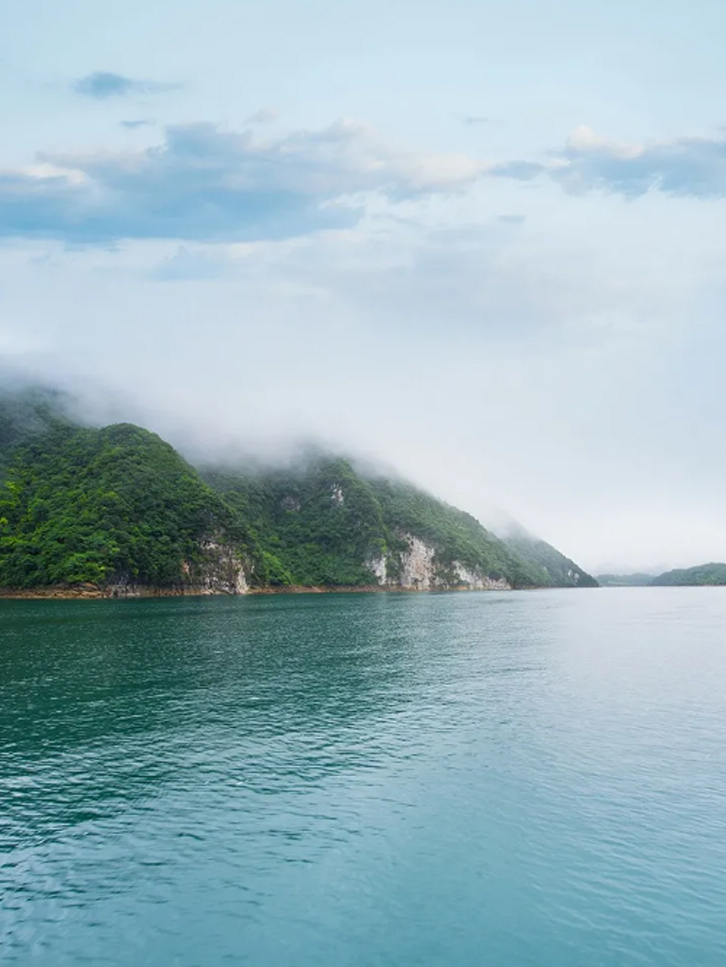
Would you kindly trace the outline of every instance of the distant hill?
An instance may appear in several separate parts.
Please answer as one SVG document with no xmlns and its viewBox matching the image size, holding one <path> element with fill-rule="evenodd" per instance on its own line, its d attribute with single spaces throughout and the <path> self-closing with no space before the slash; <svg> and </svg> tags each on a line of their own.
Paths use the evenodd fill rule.
<svg viewBox="0 0 726 967">
<path fill-rule="evenodd" d="M 322 454 L 288 470 L 253 471 L 247 468 L 194 468 L 156 434 L 127 423 L 96 429 L 74 424 L 45 392 L 0 398 L 0 587 L 23 590 L 85 587 L 91 593 L 238 593 L 248 590 L 307 588 L 406 588 L 418 590 L 595 586 L 595 580 L 550 545 L 524 534 L 504 541 L 485 529 L 476 519 L 409 484 L 360 472 L 347 459 Z"/>
<path fill-rule="evenodd" d="M 647 586 L 652 584 L 655 579 L 655 575 L 643 573 L 632 573 L 630 574 L 600 574 L 596 576 L 598 583 L 604 587 L 620 587 Z"/>
<path fill-rule="evenodd" d="M 603 574 L 597 575 L 597 582 L 604 587 L 668 586 L 726 585 L 726 564 L 720 563 L 710 563 L 686 569 L 678 569 L 669 571 L 657 576 L 643 573 L 621 574 Z"/>
<path fill-rule="evenodd" d="M 655 586 L 691 586 L 714 585 L 726 585 L 726 563 L 710 563 L 686 569 L 678 569 L 669 571 L 654 578 L 651 583 Z"/>
</svg>

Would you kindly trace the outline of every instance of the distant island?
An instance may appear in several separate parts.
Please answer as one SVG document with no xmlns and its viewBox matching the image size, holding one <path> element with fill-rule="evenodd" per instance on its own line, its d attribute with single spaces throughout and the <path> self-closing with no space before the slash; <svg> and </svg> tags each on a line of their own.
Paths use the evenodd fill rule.
<svg viewBox="0 0 726 967">
<path fill-rule="evenodd" d="M 642 573 L 624 574 L 602 574 L 597 576 L 598 583 L 604 587 L 649 586 L 717 586 L 726 585 L 726 563 L 713 562 L 685 569 L 674 569 L 658 575 L 651 575 Z"/>
<path fill-rule="evenodd" d="M 0 398 L 0 594 L 9 595 L 127 596 L 149 594 L 199 594 L 318 590 L 404 590 L 493 589 L 598 586 L 593 578 L 552 546 L 522 531 L 499 538 L 470 515 L 405 482 L 362 471 L 344 457 L 318 454 L 286 469 L 255 469 L 233 466 L 194 467 L 157 435 L 131 423 L 96 428 L 79 425 L 66 416 L 52 393 L 34 391 Z"/>
</svg>

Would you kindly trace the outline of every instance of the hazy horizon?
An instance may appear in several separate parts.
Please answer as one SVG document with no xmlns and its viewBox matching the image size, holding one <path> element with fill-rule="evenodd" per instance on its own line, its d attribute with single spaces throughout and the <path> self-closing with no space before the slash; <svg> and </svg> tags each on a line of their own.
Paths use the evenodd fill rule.
<svg viewBox="0 0 726 967">
<path fill-rule="evenodd" d="M 135 422 L 167 439 L 194 465 L 200 468 L 217 466 L 264 472 L 270 469 L 299 467 L 310 459 L 320 455 L 341 456 L 350 460 L 359 472 L 407 481 L 474 515 L 490 530 L 502 537 L 522 530 L 556 545 L 558 550 L 572 556 L 548 536 L 529 526 L 512 509 L 480 498 L 477 512 L 433 486 L 428 480 L 403 473 L 395 464 L 371 451 L 364 452 L 349 443 L 320 438 L 265 435 L 261 437 L 231 433 L 212 433 L 212 427 L 199 425 L 193 428 L 180 422 L 178 415 L 161 411 L 153 413 L 135 401 L 90 381 L 75 383 L 52 378 L 39 372 L 0 366 L 0 402 L 4 396 L 21 400 L 25 391 L 58 393 L 52 401 L 58 410 L 74 421 L 97 427 L 119 422 Z M 577 563 L 594 575 L 642 573 L 657 575 L 678 566 L 688 567 L 703 561 L 674 565 L 667 562 L 651 563 L 650 567 L 634 568 L 626 562 L 588 568 L 577 558 Z"/>
<path fill-rule="evenodd" d="M 635 8 L 596 2 L 410 4 L 220 0 L 129 0 L 125 6 L 30 0 L 0 12 L 0 98 L 4 136 L 0 145 L 0 356 L 6 373 L 16 369 L 78 391 L 102 420 L 120 415 L 153 428 L 187 453 L 221 452 L 238 446 L 267 456 L 306 440 L 383 464 L 484 521 L 499 507 L 592 573 L 664 570 L 726 559 L 726 518 L 721 493 L 726 463 L 722 402 L 726 279 L 722 251 L 726 148 L 719 84 L 726 8 L 702 1 L 685 16 L 681 4 L 646 0 Z"/>
</svg>

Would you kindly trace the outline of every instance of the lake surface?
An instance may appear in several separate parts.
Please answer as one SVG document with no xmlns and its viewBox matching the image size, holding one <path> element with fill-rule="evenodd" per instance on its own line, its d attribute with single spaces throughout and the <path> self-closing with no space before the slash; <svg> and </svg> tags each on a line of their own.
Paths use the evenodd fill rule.
<svg viewBox="0 0 726 967">
<path fill-rule="evenodd" d="M 4 965 L 339 967 L 570 967 L 722 967 L 726 962 L 726 589 L 605 589 L 519 593 L 327 595 L 83 602 L 0 601 L 0 957 Z"/>
</svg>

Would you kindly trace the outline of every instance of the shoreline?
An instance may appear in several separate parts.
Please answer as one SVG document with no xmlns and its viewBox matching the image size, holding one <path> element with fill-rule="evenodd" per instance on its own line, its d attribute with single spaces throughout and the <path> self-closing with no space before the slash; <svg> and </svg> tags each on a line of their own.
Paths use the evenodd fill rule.
<svg viewBox="0 0 726 967">
<path fill-rule="evenodd" d="M 366 585 L 362 586 L 299 586 L 252 588 L 240 594 L 223 591 L 212 591 L 199 589 L 159 588 L 142 587 L 128 593 L 118 593 L 113 590 L 90 586 L 37 588 L 27 589 L 0 588 L 0 600 L 132 600 L 154 598 L 205 597 L 241 597 L 265 595 L 323 594 L 336 593 L 425 593 L 527 590 L 537 590 L 533 588 L 516 589 L 508 588 L 475 588 L 465 585 L 423 589 L 415 587 Z"/>
</svg>

